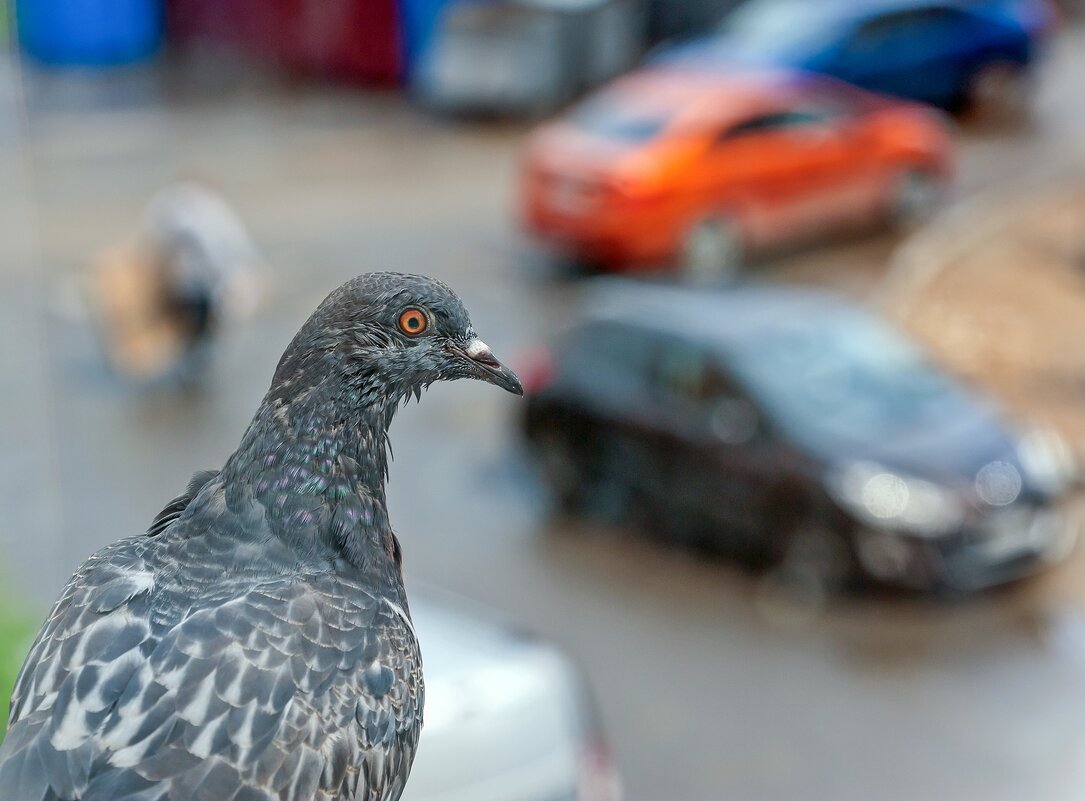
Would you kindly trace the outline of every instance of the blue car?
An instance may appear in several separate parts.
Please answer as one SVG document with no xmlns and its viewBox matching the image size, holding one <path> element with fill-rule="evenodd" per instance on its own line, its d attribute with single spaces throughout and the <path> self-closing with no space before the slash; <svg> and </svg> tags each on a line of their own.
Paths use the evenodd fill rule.
<svg viewBox="0 0 1085 801">
<path fill-rule="evenodd" d="M 1050 0 L 761 0 L 751 0 L 724 19 L 714 35 L 661 49 L 652 59 L 654 63 L 728 69 L 776 66 L 823 73 L 874 91 L 930 103 L 955 111 L 971 107 L 986 110 L 993 104 L 1022 104 L 1027 68 L 1035 58 L 1041 42 L 1054 27 L 1059 15 Z"/>
</svg>

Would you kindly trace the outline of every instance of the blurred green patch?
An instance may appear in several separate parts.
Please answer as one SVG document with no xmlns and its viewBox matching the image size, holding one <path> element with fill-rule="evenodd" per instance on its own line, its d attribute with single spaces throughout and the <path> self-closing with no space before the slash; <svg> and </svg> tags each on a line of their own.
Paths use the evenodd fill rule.
<svg viewBox="0 0 1085 801">
<path fill-rule="evenodd" d="M 2 741 L 6 728 L 11 691 L 20 668 L 38 627 L 37 623 L 32 615 L 26 613 L 19 605 L 8 598 L 0 598 L 0 741 Z"/>
</svg>

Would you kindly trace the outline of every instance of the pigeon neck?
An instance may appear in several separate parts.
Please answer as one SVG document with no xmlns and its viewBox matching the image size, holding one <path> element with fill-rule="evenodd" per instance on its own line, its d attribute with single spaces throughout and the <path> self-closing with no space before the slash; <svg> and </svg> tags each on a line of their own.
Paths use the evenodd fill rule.
<svg viewBox="0 0 1085 801">
<path fill-rule="evenodd" d="M 358 393 L 330 379 L 287 401 L 269 392 L 239 446 L 223 470 L 224 481 L 244 486 L 266 511 L 274 533 L 301 551 L 347 561 L 356 567 L 395 579 L 399 575 L 398 550 L 388 518 L 384 489 L 388 464 L 387 431 L 396 407 L 395 403 L 363 403 Z"/>
</svg>

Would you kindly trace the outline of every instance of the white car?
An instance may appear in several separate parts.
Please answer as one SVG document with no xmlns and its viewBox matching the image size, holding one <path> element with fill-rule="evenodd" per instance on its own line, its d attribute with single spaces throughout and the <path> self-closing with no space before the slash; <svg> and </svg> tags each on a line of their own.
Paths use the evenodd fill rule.
<svg viewBox="0 0 1085 801">
<path fill-rule="evenodd" d="M 597 724 L 583 678 L 567 657 L 546 642 L 452 610 L 446 605 L 424 600 L 412 604 L 412 615 L 422 651 L 426 685 L 425 722 L 412 772 L 402 801 L 619 801 L 620 792 L 615 770 Z"/>
</svg>

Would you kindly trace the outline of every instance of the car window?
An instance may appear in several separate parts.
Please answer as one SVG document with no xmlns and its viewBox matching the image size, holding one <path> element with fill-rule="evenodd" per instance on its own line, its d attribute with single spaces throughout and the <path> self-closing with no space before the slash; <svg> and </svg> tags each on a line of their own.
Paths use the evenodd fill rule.
<svg viewBox="0 0 1085 801">
<path fill-rule="evenodd" d="M 968 16 L 955 9 L 940 7 L 933 7 L 916 11 L 908 23 L 909 31 L 924 48 L 937 47 L 941 49 L 956 43 L 964 31 L 964 26 L 968 25 Z"/>
<path fill-rule="evenodd" d="M 721 140 L 729 140 L 749 135 L 774 131 L 796 129 L 808 126 L 823 124 L 835 114 L 831 108 L 811 104 L 806 107 L 792 109 L 756 116 L 732 125 L 721 131 L 718 137 Z"/>
<path fill-rule="evenodd" d="M 744 395 L 719 362 L 710 352 L 692 343 L 674 340 L 661 344 L 654 356 L 651 372 L 651 389 L 657 401 L 667 409 L 667 418 L 676 427 L 699 438 L 711 437 L 728 444 L 742 444 L 752 439 L 759 427 L 759 415 L 753 403 Z"/>
<path fill-rule="evenodd" d="M 856 30 L 846 46 L 849 51 L 859 53 L 875 51 L 900 38 L 902 32 L 906 32 L 906 26 L 908 14 L 893 14 L 867 21 L 861 24 Z"/>
<path fill-rule="evenodd" d="M 923 52 L 953 44 L 960 35 L 968 19 L 957 10 L 941 7 L 928 7 L 890 14 L 860 24 L 845 49 L 856 55 L 875 56 L 893 56 L 909 52 Z"/>
<path fill-rule="evenodd" d="M 941 48 L 953 47 L 962 43 L 962 39 L 971 23 L 969 16 L 956 9 L 946 8 L 933 8 L 924 12 L 920 19 L 915 23 L 927 41 Z"/>
<path fill-rule="evenodd" d="M 592 394 L 610 398 L 616 401 L 634 400 L 636 395 L 643 395 L 647 381 L 653 345 L 649 335 L 632 327 L 613 323 L 599 323 L 578 329 L 568 336 L 560 349 L 562 357 L 558 378 L 588 391 Z"/>
<path fill-rule="evenodd" d="M 712 368 L 708 356 L 701 348 L 681 341 L 672 341 L 660 348 L 655 359 L 652 372 L 653 386 L 658 393 L 668 399 L 689 406 L 698 405 L 719 394 L 725 390 L 720 374 Z"/>
</svg>

